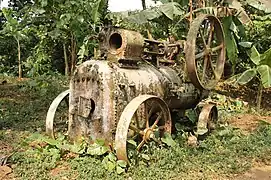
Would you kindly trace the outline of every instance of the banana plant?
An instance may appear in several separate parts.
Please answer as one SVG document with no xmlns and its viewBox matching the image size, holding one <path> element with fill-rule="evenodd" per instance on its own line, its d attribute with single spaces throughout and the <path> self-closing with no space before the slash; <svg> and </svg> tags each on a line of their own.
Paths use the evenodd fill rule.
<svg viewBox="0 0 271 180">
<path fill-rule="evenodd" d="M 255 46 L 252 46 L 250 50 L 250 60 L 253 62 L 254 66 L 245 71 L 237 78 L 236 82 L 242 85 L 244 85 L 251 81 L 252 79 L 257 78 L 259 82 L 259 84 L 257 96 L 257 109 L 260 109 L 261 105 L 262 97 L 262 92 L 263 88 L 270 88 L 271 86 L 271 48 L 266 51 L 262 54 L 259 53 Z M 247 43 L 242 43 L 243 48 L 244 47 L 248 47 L 250 43 L 245 42 Z"/>
</svg>

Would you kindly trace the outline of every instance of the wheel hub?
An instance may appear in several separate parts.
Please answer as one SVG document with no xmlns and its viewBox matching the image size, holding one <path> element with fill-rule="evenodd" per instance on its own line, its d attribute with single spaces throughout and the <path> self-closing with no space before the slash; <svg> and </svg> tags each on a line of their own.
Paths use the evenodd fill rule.
<svg viewBox="0 0 271 180">
<path fill-rule="evenodd" d="M 150 139 L 154 137 L 154 134 L 152 129 L 150 128 L 146 128 L 144 131 L 144 135 L 143 138 L 145 142 L 146 140 L 146 142 L 150 140 Z"/>
</svg>

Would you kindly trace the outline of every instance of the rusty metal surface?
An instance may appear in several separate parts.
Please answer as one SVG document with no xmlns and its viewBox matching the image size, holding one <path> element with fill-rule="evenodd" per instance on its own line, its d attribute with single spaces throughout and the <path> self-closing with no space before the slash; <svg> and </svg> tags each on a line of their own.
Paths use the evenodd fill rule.
<svg viewBox="0 0 271 180">
<path fill-rule="evenodd" d="M 137 148 L 139 151 L 145 142 L 146 143 L 151 140 L 155 138 L 153 133 L 154 129 L 154 125 L 157 125 L 159 120 L 158 121 L 158 116 L 156 120 L 152 125 L 149 118 L 151 117 L 145 117 L 149 115 L 149 111 L 145 111 L 142 113 L 145 113 L 142 119 L 138 119 L 139 123 L 137 124 L 141 124 L 143 120 L 143 127 L 139 127 L 139 125 L 135 128 L 136 127 L 131 126 L 133 116 L 137 116 L 136 112 L 139 108 L 139 106 L 149 100 L 153 100 L 153 104 L 154 103 L 159 106 L 160 110 L 161 111 L 157 110 L 162 114 L 158 115 L 162 117 L 164 121 L 163 126 L 163 132 L 171 133 L 171 115 L 166 103 L 160 98 L 156 96 L 150 95 L 140 95 L 132 100 L 125 108 L 121 116 L 117 126 L 116 133 L 115 143 L 116 151 L 118 159 L 127 161 L 128 163 L 127 148 L 127 142 L 128 130 L 131 129 L 135 131 L 137 131 L 134 129 L 138 129 L 139 133 L 142 137 L 141 141 Z"/>
<path fill-rule="evenodd" d="M 46 118 L 46 134 L 50 136 L 51 138 L 55 138 L 54 131 L 54 119 L 56 111 L 60 103 L 70 94 L 70 90 L 67 90 L 63 92 L 58 95 L 51 104 L 48 110 Z"/>
<path fill-rule="evenodd" d="M 186 62 L 177 59 L 176 55 L 180 54 L 184 46 L 182 41 L 173 40 L 169 42 L 152 40 L 144 40 L 142 35 L 138 32 L 115 28 L 107 29 L 100 37 L 100 57 L 86 61 L 77 67 L 70 81 L 70 89 L 58 97 L 52 104 L 48 112 L 48 116 L 46 122 L 46 132 L 53 137 L 53 120 L 56 109 L 61 100 L 69 94 L 69 119 L 68 132 L 69 138 L 73 141 L 78 141 L 83 137 L 90 140 L 100 139 L 104 139 L 106 144 L 112 145 L 116 143 L 117 154 L 118 158 L 128 161 L 126 145 L 130 135 L 136 132 L 140 135 L 140 140 L 137 149 L 140 150 L 144 144 L 152 140 L 159 142 L 154 135 L 157 127 L 160 134 L 161 123 L 165 123 L 164 128 L 161 132 L 171 132 L 171 112 L 183 112 L 187 109 L 196 107 L 198 103 L 208 95 L 209 91 L 204 89 L 211 89 L 215 83 L 207 84 L 202 84 L 198 77 L 195 61 L 196 56 L 205 55 L 205 51 L 196 55 L 195 50 L 195 38 L 199 27 L 206 18 L 210 19 L 214 21 L 215 30 L 221 28 L 220 24 L 215 17 L 208 15 L 202 15 L 193 23 L 187 39 L 186 48 Z M 208 125 L 208 119 L 207 114 L 212 114 L 217 109 L 212 106 L 205 106 L 201 114 L 198 125 L 198 129 L 202 129 Z M 220 78 L 223 68 L 225 59 L 224 44 L 220 56 L 215 69 L 217 73 Z M 223 29 L 218 37 L 222 42 L 223 38 Z M 155 107 L 150 116 L 148 112 L 153 107 Z M 135 127 L 135 116 L 139 125 Z M 156 102 L 152 105 L 148 103 L 151 101 Z"/>
<path fill-rule="evenodd" d="M 214 126 L 218 119 L 218 111 L 215 105 L 216 104 L 205 104 L 202 108 L 202 109 L 199 115 L 197 126 L 197 130 L 196 134 L 199 135 L 203 135 L 209 132 L 214 128 Z"/>
<path fill-rule="evenodd" d="M 193 21 L 189 30 L 187 38 L 185 50 L 185 54 L 187 70 L 188 75 L 191 81 L 196 87 L 200 89 L 204 89 L 208 90 L 213 89 L 221 77 L 224 69 L 225 57 L 225 50 L 224 33 L 220 21 L 215 17 L 211 15 L 202 14 Z M 200 33 L 200 27 L 204 25 L 203 22 L 209 22 L 213 24 L 210 28 L 211 30 L 209 31 L 208 38 L 204 44 L 205 48 L 204 48 L 203 52 L 196 54 L 196 49 L 198 45 L 196 42 L 197 37 L 201 36 L 204 37 Z M 212 67 L 212 72 L 215 77 L 212 79 L 208 79 L 208 77 L 204 76 L 201 78 L 199 74 L 199 67 L 197 67 L 197 59 L 202 56 L 204 56 L 204 61 L 203 74 L 205 73 L 206 67 L 204 70 L 204 67 L 208 66 Z M 218 56 L 216 60 L 215 65 L 213 65 L 210 59 L 211 54 L 216 51 L 219 51 Z M 212 34 L 215 33 L 217 40 L 219 44 L 217 47 L 211 47 L 213 37 Z M 214 30 L 211 29 L 214 28 Z"/>
<path fill-rule="evenodd" d="M 111 28 L 106 31 L 102 38 L 103 42 L 99 43 L 102 45 L 101 49 L 106 49 L 106 59 L 112 62 L 127 63 L 136 63 L 136 62 L 141 60 L 142 53 L 143 49 L 144 39 L 142 35 L 138 32 L 124 29 L 116 28 Z"/>
<path fill-rule="evenodd" d="M 132 99 L 141 94 L 150 94 L 158 96 L 162 98 L 167 97 L 169 92 L 166 87 L 169 82 L 156 68 L 147 64 L 140 64 L 138 70 L 121 68 L 115 63 L 108 63 L 107 61 L 91 60 L 84 63 L 78 67 L 70 83 L 71 94 L 69 114 L 69 134 L 72 139 L 82 136 L 90 137 L 94 139 L 98 138 L 102 138 L 110 142 L 114 139 L 116 125 L 124 108 Z M 94 106 L 95 106 L 88 117 L 84 115 L 80 115 L 78 109 L 87 107 L 80 107 L 79 99 L 92 99 L 87 102 L 93 102 Z"/>
<path fill-rule="evenodd" d="M 159 68 L 146 63 L 140 63 L 137 69 L 120 68 L 117 63 L 110 63 L 106 61 L 95 60 L 91 60 L 85 62 L 79 66 L 71 80 L 70 87 L 71 92 L 70 96 L 69 119 L 69 128 L 68 133 L 71 139 L 76 139 L 82 136 L 89 137 L 93 139 L 102 138 L 109 142 L 114 141 L 116 127 L 122 112 L 128 103 L 134 98 L 141 94 L 145 94 L 154 95 L 159 97 L 166 101 L 170 109 L 186 109 L 196 106 L 201 99 L 201 91 L 195 88 L 191 83 L 187 83 L 171 68 L 162 66 Z"/>
</svg>

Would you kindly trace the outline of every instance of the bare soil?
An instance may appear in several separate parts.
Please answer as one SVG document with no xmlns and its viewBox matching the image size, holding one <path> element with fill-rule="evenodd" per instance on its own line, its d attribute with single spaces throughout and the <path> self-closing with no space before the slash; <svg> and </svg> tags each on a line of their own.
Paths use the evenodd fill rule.
<svg viewBox="0 0 271 180">
<path fill-rule="evenodd" d="M 238 128 L 242 130 L 242 132 L 247 133 L 249 133 L 255 130 L 258 126 L 260 122 L 264 122 L 270 124 L 271 124 L 271 117 L 269 116 L 264 116 L 248 114 L 241 114 L 243 115 L 238 115 L 228 120 L 228 121 L 232 127 Z"/>
<path fill-rule="evenodd" d="M 263 166 L 261 167 L 255 167 L 253 168 L 249 171 L 243 174 L 238 176 L 235 178 L 233 179 L 240 180 L 271 180 L 271 166 Z"/>
<path fill-rule="evenodd" d="M 247 86 L 233 86 L 232 83 L 228 83 L 222 82 L 224 83 L 219 83 L 219 84 L 216 89 L 216 92 L 234 98 L 238 98 L 246 102 L 251 106 L 256 106 L 256 102 L 257 92 L 258 91 L 257 86 L 253 85 L 254 84 Z M 262 93 L 262 99 L 261 108 L 271 111 L 271 88 L 266 88 L 268 89 L 264 89 Z"/>
<path fill-rule="evenodd" d="M 255 130 L 258 126 L 260 122 L 263 122 L 271 124 L 271 117 L 269 116 L 263 116 L 247 114 L 243 114 L 235 117 L 234 117 L 228 121 L 233 127 L 238 128 L 244 133 L 246 134 L 250 133 Z M 231 179 L 238 180 L 271 180 L 271 166 L 263 163 L 255 163 L 251 169 L 243 174 L 238 175 Z"/>
</svg>

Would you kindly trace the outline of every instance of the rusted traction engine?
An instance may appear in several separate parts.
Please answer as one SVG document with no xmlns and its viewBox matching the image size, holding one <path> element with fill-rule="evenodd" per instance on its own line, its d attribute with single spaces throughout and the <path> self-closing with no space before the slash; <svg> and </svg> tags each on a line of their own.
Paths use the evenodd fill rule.
<svg viewBox="0 0 271 180">
<path fill-rule="evenodd" d="M 153 141 L 160 142 L 160 138 L 166 133 L 171 133 L 176 122 L 172 122 L 171 115 L 175 113 L 182 117 L 186 109 L 195 108 L 202 100 L 208 96 L 209 91 L 215 87 L 223 72 L 225 57 L 225 51 L 224 36 L 221 24 L 216 17 L 209 15 L 199 15 L 191 24 L 186 41 L 177 41 L 172 38 L 168 41 L 160 41 L 149 39 L 144 39 L 140 33 L 124 29 L 112 28 L 105 29 L 100 35 L 100 58 L 89 60 L 77 67 L 70 81 L 70 89 L 60 94 L 51 105 L 47 115 L 46 132 L 54 138 L 54 116 L 58 105 L 65 97 L 69 96 L 69 108 L 68 135 L 71 140 L 77 140 L 81 137 L 90 137 L 94 140 L 103 138 L 109 145 L 115 146 L 117 158 L 128 161 L 127 152 L 128 139 L 132 139 L 137 142 L 137 150 L 141 150 L 144 144 Z M 195 133 L 199 132 L 203 134 L 212 128 L 211 121 L 217 119 L 217 108 L 210 103 L 202 107 Z"/>
</svg>

